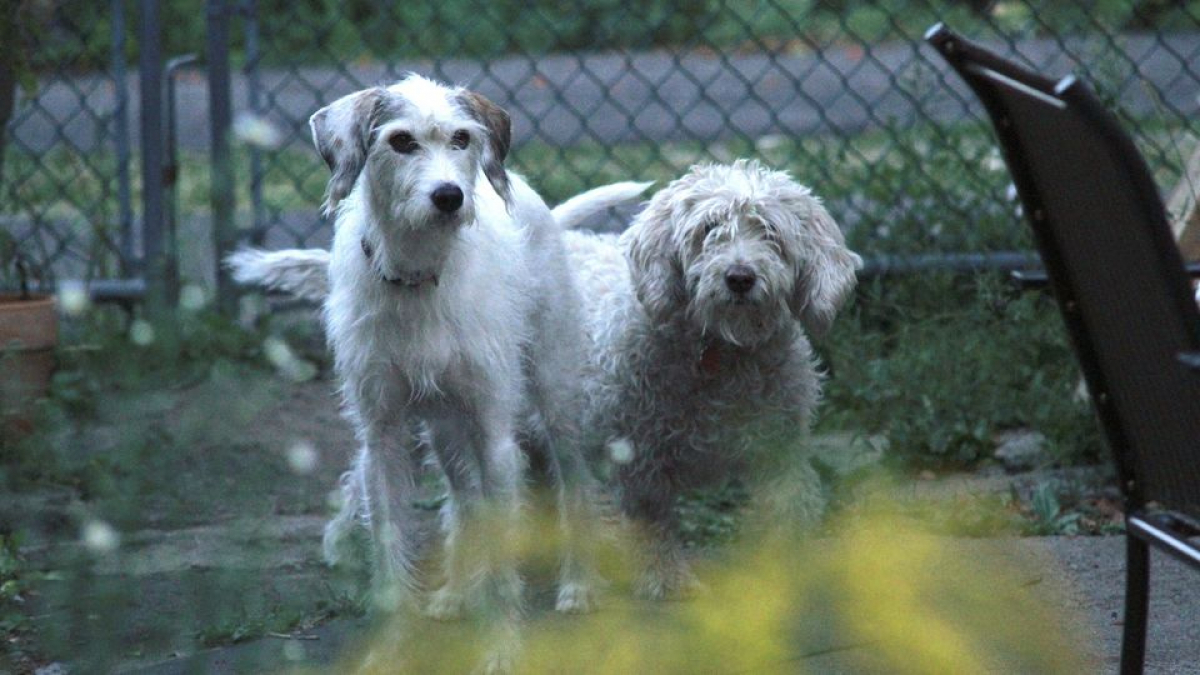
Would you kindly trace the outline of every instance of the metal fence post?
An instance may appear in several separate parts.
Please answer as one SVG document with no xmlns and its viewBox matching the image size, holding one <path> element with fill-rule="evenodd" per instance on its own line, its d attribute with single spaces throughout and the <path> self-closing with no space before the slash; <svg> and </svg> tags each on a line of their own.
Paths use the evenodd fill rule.
<svg viewBox="0 0 1200 675">
<path fill-rule="evenodd" d="M 163 223 L 164 207 L 163 147 L 163 67 L 160 13 L 160 3 L 156 0 L 141 0 L 140 6 L 139 41 L 140 120 L 142 167 L 143 251 L 141 268 L 146 282 L 146 297 L 149 310 L 156 312 L 166 308 L 171 301 L 168 283 L 169 267 L 165 258 Z"/>
<path fill-rule="evenodd" d="M 247 96 L 250 111 L 257 116 L 264 117 L 259 72 L 259 29 L 256 0 L 243 0 L 241 4 L 244 24 L 245 44 L 245 60 L 243 71 L 248 89 Z M 258 147 L 250 145 L 250 194 L 253 216 L 250 240 L 253 245 L 260 246 L 264 243 L 267 227 L 263 199 L 263 153 Z"/>
<path fill-rule="evenodd" d="M 114 134 L 117 162 L 116 168 L 119 211 L 120 241 L 120 275 L 124 278 L 135 276 L 136 244 L 134 232 L 131 182 L 130 175 L 131 156 L 128 114 L 128 86 L 125 57 L 126 32 L 124 0 L 111 0 L 113 33 L 112 60 L 112 75 L 116 96 L 116 103 L 114 111 Z"/>
<path fill-rule="evenodd" d="M 229 8 L 226 0 L 207 0 L 207 13 L 206 53 L 209 79 L 212 177 L 210 192 L 218 308 L 231 315 L 236 309 L 237 292 L 231 278 L 220 263 L 236 243 L 233 160 L 230 145 L 232 117 L 229 41 Z"/>
<path fill-rule="evenodd" d="M 166 126 L 164 154 L 164 223 L 168 246 L 170 266 L 171 292 L 173 297 L 177 297 L 179 288 L 178 187 L 180 169 L 177 142 L 177 76 L 182 69 L 198 61 L 198 57 L 194 53 L 171 58 L 165 64 L 166 106 Z"/>
</svg>

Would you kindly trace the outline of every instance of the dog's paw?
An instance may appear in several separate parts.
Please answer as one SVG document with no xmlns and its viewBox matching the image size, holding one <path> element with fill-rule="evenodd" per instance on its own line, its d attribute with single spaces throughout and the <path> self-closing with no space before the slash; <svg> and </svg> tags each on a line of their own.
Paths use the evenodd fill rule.
<svg viewBox="0 0 1200 675">
<path fill-rule="evenodd" d="M 593 612 L 598 608 L 597 593 L 593 585 L 585 582 L 565 582 L 560 585 L 555 606 L 556 611 L 566 614 L 585 614 Z"/>
<path fill-rule="evenodd" d="M 424 614 L 428 617 L 440 621 L 453 621 L 461 619 L 465 615 L 466 605 L 466 599 L 462 593 L 444 586 L 432 594 L 425 608 Z"/>
<path fill-rule="evenodd" d="M 506 624 L 498 627 L 496 634 L 489 638 L 489 645 L 485 651 L 483 660 L 473 672 L 480 675 L 507 675 L 514 672 L 521 647 L 520 637 L 515 624 Z"/>
<path fill-rule="evenodd" d="M 508 675 L 513 672 L 515 668 L 514 657 L 508 650 L 493 650 L 493 652 L 487 655 L 481 665 L 475 672 L 481 675 Z"/>
</svg>

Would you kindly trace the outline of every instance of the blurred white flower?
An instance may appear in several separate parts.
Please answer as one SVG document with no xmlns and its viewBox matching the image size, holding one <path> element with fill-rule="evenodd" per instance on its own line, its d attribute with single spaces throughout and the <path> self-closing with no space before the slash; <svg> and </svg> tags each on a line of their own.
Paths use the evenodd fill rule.
<svg viewBox="0 0 1200 675">
<path fill-rule="evenodd" d="M 626 439 L 622 438 L 610 442 L 607 446 L 610 459 L 613 463 L 620 464 L 625 464 L 629 462 L 633 459 L 634 449 L 632 443 Z"/>
<path fill-rule="evenodd" d="M 93 553 L 102 554 L 109 553 L 117 549 L 120 543 L 120 537 L 116 530 L 109 524 L 100 520 L 91 520 L 84 524 L 81 536 L 84 546 Z"/>
<path fill-rule="evenodd" d="M 1026 9 L 1016 2 L 997 2 L 992 7 L 991 12 L 993 17 L 997 19 L 1013 19 L 1022 18 L 1026 13 Z"/>
<path fill-rule="evenodd" d="M 769 134 L 758 138 L 755 143 L 756 149 L 760 152 L 765 153 L 782 148 L 787 142 L 788 138 L 780 134 Z"/>
<path fill-rule="evenodd" d="M 264 353 L 269 362 L 271 362 L 282 375 L 296 382 L 301 382 L 309 380 L 316 376 L 317 372 L 316 366 L 296 356 L 286 342 L 276 337 L 268 337 L 263 344 Z"/>
<path fill-rule="evenodd" d="M 129 334 L 130 339 L 135 345 L 142 346 L 147 346 L 153 343 L 156 338 L 155 331 L 152 325 L 148 322 L 142 319 L 136 319 L 131 323 Z"/>
<path fill-rule="evenodd" d="M 179 303 L 180 308 L 189 312 L 195 312 L 204 308 L 208 301 L 207 296 L 203 288 L 194 284 L 188 284 L 182 288 L 180 292 Z"/>
<path fill-rule="evenodd" d="M 717 161 L 727 163 L 731 162 L 736 158 L 732 152 L 724 143 L 717 142 L 708 146 L 707 150 Z"/>
<path fill-rule="evenodd" d="M 244 111 L 237 114 L 233 123 L 233 132 L 236 138 L 249 145 L 267 149 L 277 148 L 284 142 L 284 135 L 277 127 L 263 117 Z"/>
<path fill-rule="evenodd" d="M 994 149 L 992 149 L 984 160 L 984 167 L 988 170 L 994 172 L 1007 172 L 1007 166 L 998 151 Z"/>
<path fill-rule="evenodd" d="M 260 316 L 264 313 L 265 303 L 265 299 L 259 294 L 251 293 L 242 296 L 239 300 L 239 305 L 238 322 L 242 327 L 249 328 L 253 327 Z"/>
<path fill-rule="evenodd" d="M 287 459 L 289 467 L 294 473 L 303 475 L 311 473 L 315 468 L 319 458 L 317 450 L 311 442 L 307 440 L 300 440 L 293 444 L 287 451 Z"/>
<path fill-rule="evenodd" d="M 58 283 L 57 295 L 60 308 L 67 314 L 74 316 L 86 312 L 91 306 L 91 299 L 84 283 L 77 280 L 66 280 Z"/>
</svg>

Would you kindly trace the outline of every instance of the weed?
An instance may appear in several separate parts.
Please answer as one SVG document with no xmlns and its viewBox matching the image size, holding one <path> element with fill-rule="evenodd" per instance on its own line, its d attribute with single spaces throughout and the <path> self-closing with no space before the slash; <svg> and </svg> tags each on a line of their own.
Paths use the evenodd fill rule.
<svg viewBox="0 0 1200 675">
<path fill-rule="evenodd" d="M 1028 507 L 1031 519 L 1030 529 L 1032 534 L 1039 535 L 1073 535 L 1079 533 L 1079 522 L 1082 516 L 1079 512 L 1064 512 L 1056 493 L 1056 486 L 1052 483 L 1047 482 L 1040 485 L 1035 489 Z"/>
</svg>

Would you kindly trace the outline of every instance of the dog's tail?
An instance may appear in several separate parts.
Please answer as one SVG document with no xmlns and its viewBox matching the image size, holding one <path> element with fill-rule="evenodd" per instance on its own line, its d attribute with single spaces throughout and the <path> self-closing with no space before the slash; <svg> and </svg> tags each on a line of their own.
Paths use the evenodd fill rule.
<svg viewBox="0 0 1200 675">
<path fill-rule="evenodd" d="M 574 229 L 590 216 L 604 210 L 636 199 L 651 186 L 654 182 L 619 182 L 590 190 L 575 196 L 551 210 L 553 217 L 562 229 Z"/>
<path fill-rule="evenodd" d="M 244 248 L 228 256 L 224 264 L 232 271 L 234 280 L 244 284 L 255 284 L 291 294 L 302 299 L 323 302 L 329 292 L 329 251 L 322 249 L 290 249 L 270 252 L 251 248 Z"/>
</svg>

